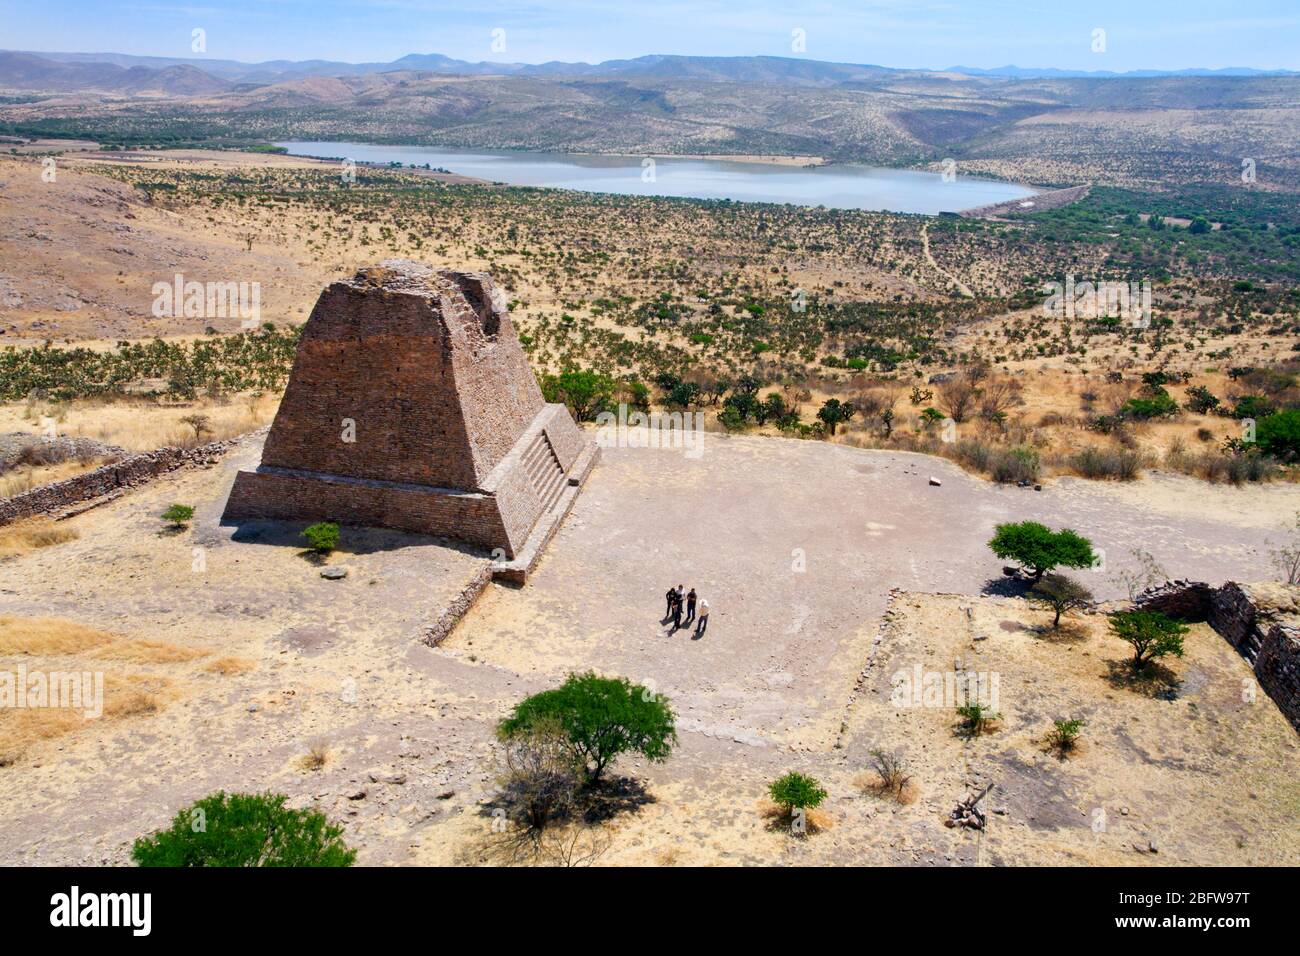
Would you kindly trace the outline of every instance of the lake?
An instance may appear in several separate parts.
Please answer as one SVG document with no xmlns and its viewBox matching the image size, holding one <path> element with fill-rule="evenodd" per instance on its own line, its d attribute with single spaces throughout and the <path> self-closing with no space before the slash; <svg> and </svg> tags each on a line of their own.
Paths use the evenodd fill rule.
<svg viewBox="0 0 1300 956">
<path fill-rule="evenodd" d="M 853 165 L 799 167 L 720 159 L 653 158 L 653 167 L 647 170 L 643 157 L 506 151 L 461 150 L 431 147 L 297 141 L 276 143 L 295 155 L 323 158 L 347 158 L 359 162 L 429 166 L 472 177 L 514 185 L 621 194 L 776 203 L 926 214 L 960 210 L 1032 196 L 1036 191 L 1022 185 L 958 176 L 946 183 L 941 174 Z"/>
</svg>

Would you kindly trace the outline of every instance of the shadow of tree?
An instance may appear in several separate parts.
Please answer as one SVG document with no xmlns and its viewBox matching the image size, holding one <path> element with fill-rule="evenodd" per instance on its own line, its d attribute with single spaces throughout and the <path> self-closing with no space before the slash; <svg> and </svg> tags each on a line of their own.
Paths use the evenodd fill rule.
<svg viewBox="0 0 1300 956">
<path fill-rule="evenodd" d="M 988 579 L 980 589 L 980 594 L 988 596 L 1015 597 L 1023 597 L 1031 590 L 1033 582 L 1026 578 L 1019 576 L 1007 576 L 998 578 Z"/>
<path fill-rule="evenodd" d="M 1149 662 L 1142 670 L 1135 670 L 1130 659 L 1113 659 L 1106 661 L 1107 672 L 1105 678 L 1108 684 L 1115 689 L 1129 691 L 1151 698 L 1169 700 L 1177 699 L 1182 683 L 1181 679 L 1169 668 L 1157 661 Z"/>
<path fill-rule="evenodd" d="M 600 780 L 586 788 L 580 810 L 583 820 L 589 824 L 605 821 L 623 813 L 636 813 L 643 806 L 657 802 L 656 798 L 648 792 L 643 782 L 633 777 L 614 777 Z"/>
<path fill-rule="evenodd" d="M 1027 630 L 1037 638 L 1049 643 L 1078 643 L 1088 640 L 1089 630 L 1082 622 L 1063 620 L 1058 628 L 1054 628 L 1049 624 L 1031 626 Z"/>
</svg>

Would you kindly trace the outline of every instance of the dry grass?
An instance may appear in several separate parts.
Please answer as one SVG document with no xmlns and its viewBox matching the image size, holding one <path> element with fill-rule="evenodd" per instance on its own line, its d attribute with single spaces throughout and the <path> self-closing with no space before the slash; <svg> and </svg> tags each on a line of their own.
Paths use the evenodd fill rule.
<svg viewBox="0 0 1300 956">
<path fill-rule="evenodd" d="M 225 656 L 212 661 L 205 665 L 203 671 L 224 676 L 234 676 L 253 670 L 256 666 L 254 662 L 246 658 L 230 656 Z"/>
<path fill-rule="evenodd" d="M 106 674 L 103 680 L 103 710 L 99 718 L 87 718 L 84 709 L 51 706 L 34 709 L 7 708 L 0 711 L 0 767 L 16 764 L 34 745 L 80 731 L 99 720 L 116 720 L 149 716 L 157 713 L 180 694 L 173 679 L 156 675 L 136 674 L 120 675 Z"/>
<path fill-rule="evenodd" d="M 49 547 L 79 538 L 79 532 L 70 526 L 58 524 L 48 518 L 37 518 L 0 528 L 0 560 L 20 556 L 41 548 Z"/>
<path fill-rule="evenodd" d="M 37 466 L 26 466 L 14 469 L 0 478 L 0 498 L 12 498 L 30 491 L 41 486 L 65 480 L 93 470 L 102 464 L 102 460 L 95 459 L 87 461 L 70 460 L 53 464 Z"/>
<path fill-rule="evenodd" d="M 325 744 L 319 743 L 313 745 L 307 753 L 299 759 L 299 767 L 306 771 L 318 771 L 325 767 L 330 757 L 330 751 Z"/>
<path fill-rule="evenodd" d="M 218 400 L 203 399 L 182 404 L 166 404 L 144 399 L 89 399 L 33 409 L 29 403 L 10 403 L 0 406 L 0 431 L 33 431 L 36 423 L 43 419 L 55 419 L 59 435 L 73 437 L 86 437 L 133 451 L 148 451 L 168 445 L 191 447 L 200 443 L 228 439 L 255 429 L 268 422 L 278 406 L 278 396 L 247 396 Z M 204 433 L 202 442 L 197 442 L 193 428 L 180 420 L 191 415 L 206 415 L 209 431 Z M 50 469 L 37 469 L 36 485 L 59 479 L 43 474 Z M 77 473 L 71 470 L 64 477 Z M 76 467 L 76 462 L 64 463 Z"/>
<path fill-rule="evenodd" d="M 65 655 L 76 654 L 102 647 L 116 640 L 114 635 L 67 620 L 56 618 L 25 618 L 6 616 L 0 618 L 0 655 Z"/>
</svg>

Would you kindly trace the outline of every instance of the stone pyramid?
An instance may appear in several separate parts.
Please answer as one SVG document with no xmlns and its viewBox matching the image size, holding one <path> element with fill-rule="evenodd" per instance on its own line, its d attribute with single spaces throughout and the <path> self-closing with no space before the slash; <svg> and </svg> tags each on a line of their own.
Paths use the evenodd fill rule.
<svg viewBox="0 0 1300 956">
<path fill-rule="evenodd" d="M 389 260 L 325 288 L 305 326 L 285 394 L 267 438 L 258 469 L 237 474 L 222 520 L 230 523 L 253 519 L 331 520 L 346 524 L 394 528 L 454 538 L 497 551 L 498 560 L 531 562 L 563 516 L 598 455 L 596 445 L 575 423 L 563 404 L 546 404 L 513 328 L 503 296 L 487 274 L 436 270 L 408 260 Z"/>
</svg>

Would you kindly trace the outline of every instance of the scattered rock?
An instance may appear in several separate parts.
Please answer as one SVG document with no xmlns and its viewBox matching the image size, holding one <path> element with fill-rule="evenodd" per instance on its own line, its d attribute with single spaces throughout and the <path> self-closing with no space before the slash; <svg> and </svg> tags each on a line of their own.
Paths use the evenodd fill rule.
<svg viewBox="0 0 1300 956">
<path fill-rule="evenodd" d="M 929 485 L 939 487 L 942 485 L 942 482 L 938 479 L 932 476 L 929 479 Z"/>
<path fill-rule="evenodd" d="M 347 577 L 348 571 L 347 567 L 337 566 L 329 566 L 321 569 L 320 576 L 328 580 L 339 580 Z"/>
</svg>

